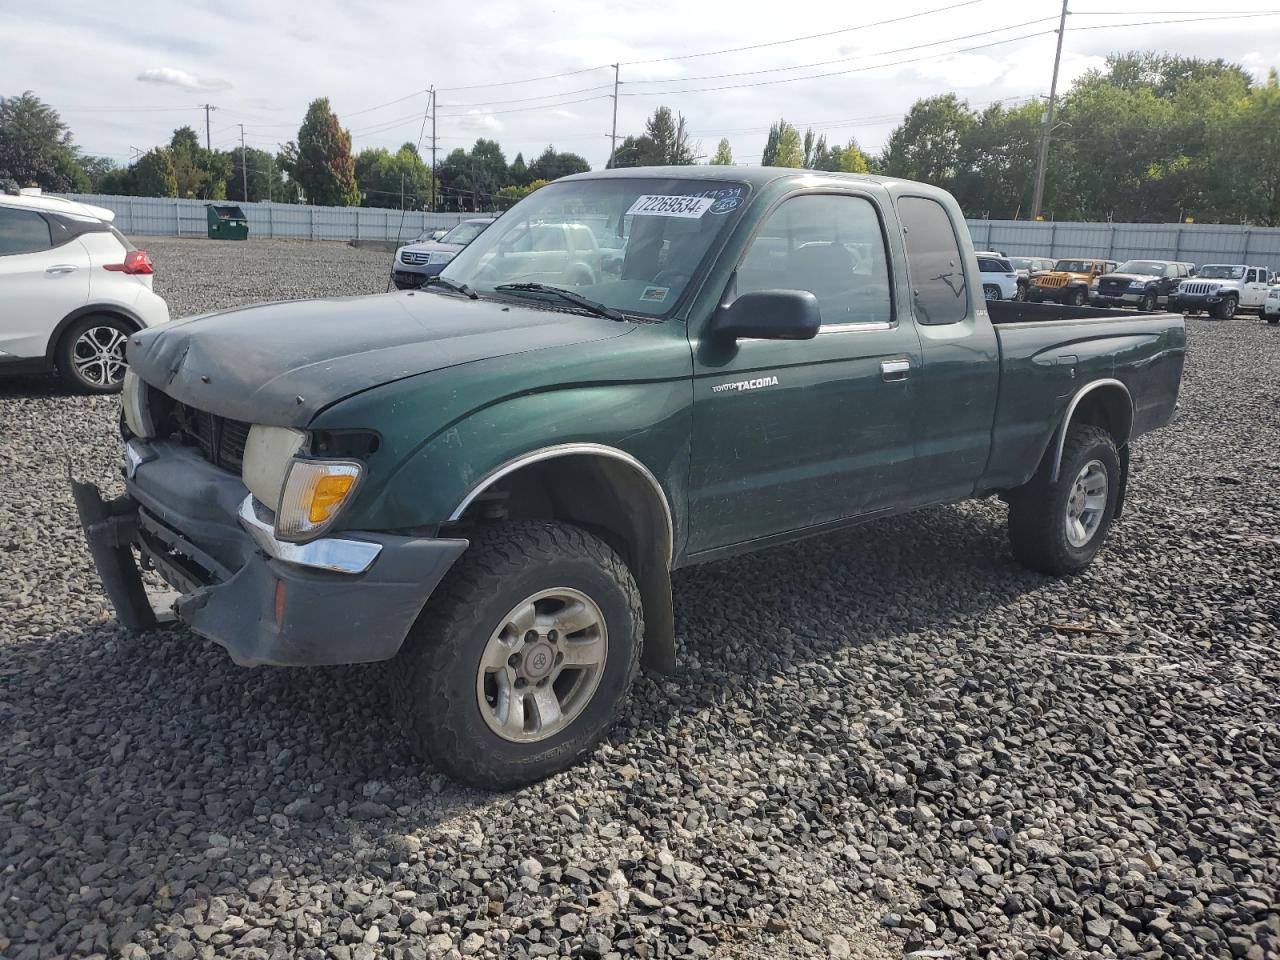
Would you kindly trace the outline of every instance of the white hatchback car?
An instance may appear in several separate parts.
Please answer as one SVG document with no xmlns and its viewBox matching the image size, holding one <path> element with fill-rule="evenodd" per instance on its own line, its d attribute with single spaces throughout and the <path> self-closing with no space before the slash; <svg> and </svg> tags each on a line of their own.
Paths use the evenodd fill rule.
<svg viewBox="0 0 1280 960">
<path fill-rule="evenodd" d="M 133 331 L 169 321 L 166 301 L 152 292 L 153 266 L 146 252 L 135 248 L 111 225 L 115 215 L 110 210 L 53 197 L 0 195 L 0 373 L 25 373 L 58 370 L 71 385 L 85 392 L 106 393 L 119 391 L 124 377 L 126 340 Z"/>
<path fill-rule="evenodd" d="M 1009 260 L 988 252 L 979 252 L 977 256 L 985 300 L 1018 300 L 1018 275 Z"/>
</svg>

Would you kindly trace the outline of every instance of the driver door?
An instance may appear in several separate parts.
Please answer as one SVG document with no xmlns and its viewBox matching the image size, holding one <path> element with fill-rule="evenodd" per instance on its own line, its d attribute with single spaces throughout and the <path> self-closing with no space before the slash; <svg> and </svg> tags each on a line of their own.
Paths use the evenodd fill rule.
<svg viewBox="0 0 1280 960">
<path fill-rule="evenodd" d="M 690 487 L 690 553 L 707 551 L 873 512 L 905 495 L 912 461 L 917 378 L 921 365 L 920 340 L 910 319 L 900 320 L 894 308 L 895 283 L 880 211 L 871 196 L 853 193 L 803 193 L 784 200 L 767 217 L 740 261 L 726 299 L 756 290 L 805 289 L 818 297 L 823 327 L 813 340 L 702 340 L 694 344 L 695 377 Z"/>
</svg>

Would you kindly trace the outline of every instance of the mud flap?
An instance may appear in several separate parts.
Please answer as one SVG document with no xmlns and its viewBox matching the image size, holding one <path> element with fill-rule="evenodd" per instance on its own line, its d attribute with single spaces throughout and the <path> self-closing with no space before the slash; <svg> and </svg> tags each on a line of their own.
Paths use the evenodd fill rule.
<svg viewBox="0 0 1280 960">
<path fill-rule="evenodd" d="M 1121 472 L 1119 490 L 1113 515 L 1113 519 L 1119 519 L 1122 515 L 1127 492 L 1127 487 L 1130 471 L 1130 447 L 1127 442 L 1120 448 L 1119 453 Z"/>
<path fill-rule="evenodd" d="M 110 501 L 104 500 L 96 485 L 68 477 L 83 530 L 100 579 L 121 625 L 132 631 L 146 631 L 158 627 L 158 621 L 144 587 L 131 547 L 137 535 L 137 502 L 127 495 Z"/>
</svg>

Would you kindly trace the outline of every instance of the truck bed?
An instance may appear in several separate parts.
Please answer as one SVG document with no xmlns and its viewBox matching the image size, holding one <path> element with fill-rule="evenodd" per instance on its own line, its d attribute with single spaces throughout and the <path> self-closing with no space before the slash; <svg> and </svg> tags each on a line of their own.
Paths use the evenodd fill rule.
<svg viewBox="0 0 1280 960">
<path fill-rule="evenodd" d="M 1185 345 L 1184 319 L 1180 314 L 1129 312 L 1095 308 L 996 301 L 987 305 L 1000 345 L 1001 384 L 993 431 L 993 441 L 986 479 L 988 489 L 1007 489 L 1027 481 L 1046 450 L 1045 415 L 1049 413 L 1052 423 L 1060 423 L 1073 399 L 1082 389 L 1099 381 L 1118 381 L 1127 390 L 1134 409 L 1130 440 L 1171 420 L 1178 396 Z"/>
</svg>

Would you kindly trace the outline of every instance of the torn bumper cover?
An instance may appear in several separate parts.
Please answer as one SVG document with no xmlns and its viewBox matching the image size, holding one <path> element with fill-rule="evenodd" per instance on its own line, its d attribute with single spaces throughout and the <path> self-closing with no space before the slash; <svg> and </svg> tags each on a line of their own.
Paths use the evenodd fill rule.
<svg viewBox="0 0 1280 960">
<path fill-rule="evenodd" d="M 158 621 L 147 596 L 134 550 L 181 594 L 174 606 L 175 615 L 195 632 L 221 645 L 241 665 L 316 665 L 380 661 L 394 656 L 430 594 L 467 546 L 467 541 L 359 532 L 297 544 L 275 540 L 270 524 L 238 478 L 208 463 L 190 448 L 162 443 L 144 445 L 133 440 L 128 455 L 127 494 L 107 502 L 94 484 L 71 481 L 82 527 L 105 590 L 122 625 L 135 631 L 153 628 Z"/>
</svg>

